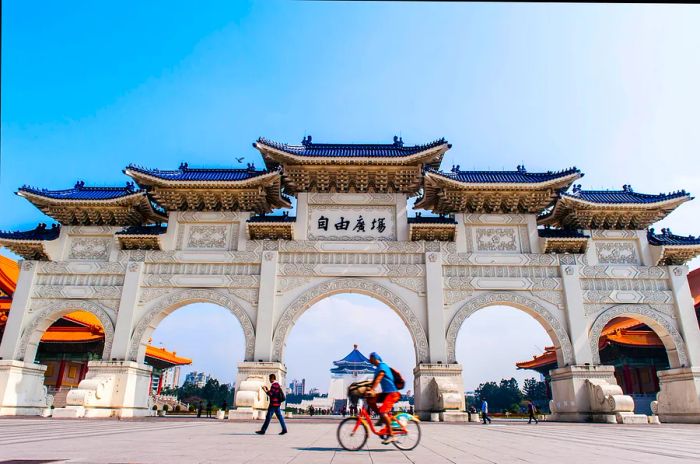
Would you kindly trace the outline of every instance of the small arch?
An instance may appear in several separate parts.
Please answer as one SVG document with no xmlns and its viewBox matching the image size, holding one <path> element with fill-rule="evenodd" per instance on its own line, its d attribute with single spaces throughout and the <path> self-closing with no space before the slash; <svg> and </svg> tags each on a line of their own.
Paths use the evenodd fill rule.
<svg viewBox="0 0 700 464">
<path fill-rule="evenodd" d="M 459 331 L 464 321 L 480 309 L 490 306 L 505 305 L 524 311 L 536 319 L 545 329 L 554 343 L 557 354 L 557 361 L 560 367 L 573 364 L 573 350 L 569 335 L 558 319 L 542 305 L 535 300 L 518 293 L 502 292 L 489 292 L 475 297 L 465 302 L 452 319 L 448 327 L 446 336 L 447 340 L 448 363 L 456 363 L 456 342 Z"/>
<path fill-rule="evenodd" d="M 636 319 L 650 327 L 661 339 L 666 349 L 670 367 L 675 368 L 688 366 L 688 361 L 685 343 L 681 335 L 672 323 L 658 311 L 645 304 L 621 304 L 610 307 L 597 316 L 589 331 L 589 339 L 592 355 L 592 359 L 595 364 L 600 364 L 599 342 L 602 332 L 608 323 L 618 317 L 630 317 Z"/>
<path fill-rule="evenodd" d="M 132 361 L 142 361 L 145 355 L 147 340 L 158 324 L 167 316 L 179 308 L 192 303 L 202 302 L 215 304 L 229 310 L 238 320 L 242 326 L 245 339 L 245 361 L 251 361 L 253 357 L 255 334 L 254 326 L 250 318 L 232 297 L 228 296 L 217 290 L 189 289 L 166 295 L 157 300 L 153 304 L 141 318 L 133 330 L 128 353 L 128 359 Z"/>
<path fill-rule="evenodd" d="M 289 305 L 281 316 L 274 331 L 272 359 L 281 363 L 285 343 L 291 329 L 300 316 L 308 309 L 320 300 L 333 295 L 343 293 L 360 293 L 377 299 L 391 308 L 399 315 L 406 325 L 411 335 L 416 353 L 416 361 L 420 363 L 429 362 L 428 338 L 420 322 L 407 303 L 387 288 L 370 280 L 351 278 L 340 278 L 326 281 L 306 291 Z"/>
<path fill-rule="evenodd" d="M 80 300 L 63 300 L 52 304 L 40 310 L 25 327 L 21 336 L 16 359 L 28 362 L 33 362 L 36 356 L 37 349 L 43 335 L 49 327 L 62 317 L 74 311 L 83 311 L 91 313 L 99 319 L 105 333 L 105 339 L 102 359 L 108 359 L 110 354 L 114 336 L 114 323 L 107 309 L 99 303 Z"/>
</svg>

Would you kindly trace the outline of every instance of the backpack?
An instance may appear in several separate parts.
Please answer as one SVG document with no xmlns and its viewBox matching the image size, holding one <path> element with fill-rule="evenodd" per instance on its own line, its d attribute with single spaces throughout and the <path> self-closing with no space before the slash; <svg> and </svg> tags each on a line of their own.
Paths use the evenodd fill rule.
<svg viewBox="0 0 700 464">
<path fill-rule="evenodd" d="M 398 371 L 392 368 L 391 369 L 392 375 L 394 379 L 394 383 L 397 389 L 400 390 L 404 388 L 405 386 L 405 381 L 401 375 Z"/>
<path fill-rule="evenodd" d="M 286 396 L 283 390 L 280 387 L 279 397 L 279 401 L 281 402 L 285 402 L 286 400 Z"/>
</svg>

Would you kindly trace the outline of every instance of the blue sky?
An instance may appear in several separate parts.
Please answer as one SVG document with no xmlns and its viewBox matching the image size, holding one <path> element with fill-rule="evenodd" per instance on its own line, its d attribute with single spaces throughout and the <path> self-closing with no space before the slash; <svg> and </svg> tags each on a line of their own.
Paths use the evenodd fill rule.
<svg viewBox="0 0 700 464">
<path fill-rule="evenodd" d="M 585 171 L 584 188 L 616 188 L 629 183 L 638 191 L 655 193 L 683 188 L 699 194 L 700 110 L 700 7 L 693 5 L 450 4 L 318 2 L 61 2 L 5 1 L 2 20 L 2 157 L 0 177 L 0 229 L 23 229 L 48 219 L 13 192 L 22 184 L 53 188 L 71 187 L 78 178 L 95 185 L 122 184 L 128 180 L 120 171 L 130 162 L 167 169 L 187 160 L 191 166 L 230 166 L 237 155 L 260 166 L 262 161 L 250 143 L 261 135 L 277 140 L 297 143 L 307 133 L 316 141 L 383 142 L 400 133 L 409 145 L 446 137 L 453 145 L 442 166 L 460 164 L 463 168 L 512 169 L 523 162 L 529 170 L 555 170 L 575 165 Z M 661 224 L 683 234 L 700 234 L 698 201 L 683 205 Z M 331 351 L 345 354 L 346 341 Z"/>
</svg>

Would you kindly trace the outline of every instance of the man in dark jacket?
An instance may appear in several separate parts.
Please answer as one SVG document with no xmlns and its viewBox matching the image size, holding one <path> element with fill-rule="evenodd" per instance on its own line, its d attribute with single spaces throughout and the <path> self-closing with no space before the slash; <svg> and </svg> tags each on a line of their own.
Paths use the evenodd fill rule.
<svg viewBox="0 0 700 464">
<path fill-rule="evenodd" d="M 265 421 L 261 429 L 254 433 L 261 435 L 265 434 L 274 413 L 278 419 L 282 428 L 280 435 L 286 434 L 287 430 L 284 418 L 281 412 L 281 404 L 285 399 L 284 394 L 280 385 L 276 380 L 275 374 L 270 374 L 269 378 L 271 385 L 270 387 L 263 386 L 263 389 L 269 398 L 269 404 Z"/>
</svg>

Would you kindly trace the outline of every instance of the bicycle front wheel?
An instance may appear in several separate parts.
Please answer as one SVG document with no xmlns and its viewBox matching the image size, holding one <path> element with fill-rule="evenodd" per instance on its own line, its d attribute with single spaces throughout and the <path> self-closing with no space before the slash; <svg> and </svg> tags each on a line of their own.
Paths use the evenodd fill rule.
<svg viewBox="0 0 700 464">
<path fill-rule="evenodd" d="M 368 440 L 368 431 L 366 426 L 358 421 L 357 417 L 350 417 L 343 420 L 339 425 L 337 431 L 337 436 L 339 443 L 343 449 L 350 451 L 356 451 L 362 448 Z"/>
<path fill-rule="evenodd" d="M 402 424 L 407 431 L 404 433 L 397 430 L 394 433 L 396 440 L 394 444 L 398 449 L 406 451 L 412 450 L 418 446 L 421 438 L 421 431 L 420 424 L 414 420 L 410 420 Z"/>
</svg>

